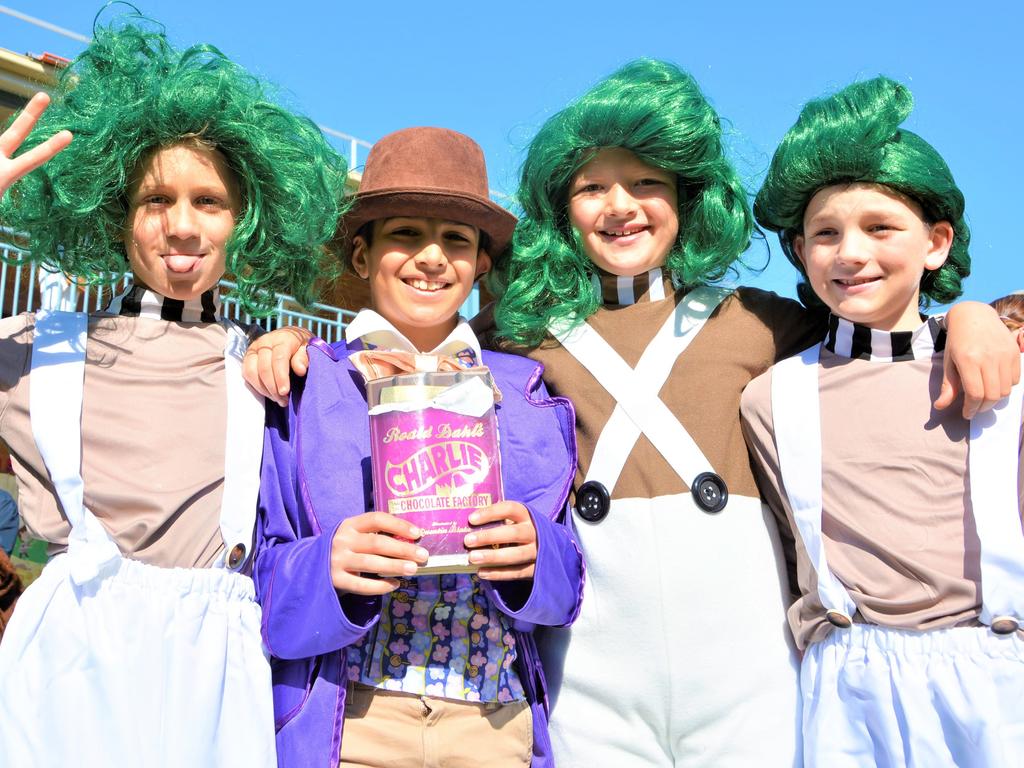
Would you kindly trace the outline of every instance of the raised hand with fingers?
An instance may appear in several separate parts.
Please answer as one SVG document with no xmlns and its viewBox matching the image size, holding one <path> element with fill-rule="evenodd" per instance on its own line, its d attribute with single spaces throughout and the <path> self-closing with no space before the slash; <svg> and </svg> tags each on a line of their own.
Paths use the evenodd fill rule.
<svg viewBox="0 0 1024 768">
<path fill-rule="evenodd" d="M 399 578 L 414 576 L 418 567 L 427 561 L 428 551 L 413 542 L 421 536 L 419 529 L 399 517 L 384 512 L 367 512 L 344 520 L 337 528 L 331 546 L 331 576 L 335 588 L 341 592 L 364 595 L 381 595 L 389 593 L 399 586 Z"/>
<path fill-rule="evenodd" d="M 526 507 L 518 502 L 504 501 L 476 511 L 469 518 L 470 524 L 477 525 L 500 521 L 505 524 L 468 533 L 463 542 L 471 551 L 469 558 L 470 562 L 479 566 L 478 577 L 494 581 L 503 581 L 533 578 L 537 559 L 537 530 Z"/>
<path fill-rule="evenodd" d="M 52 158 L 71 143 L 72 135 L 70 131 L 63 130 L 31 149 L 15 157 L 15 154 L 30 133 L 49 104 L 51 99 L 46 93 L 36 93 L 7 130 L 0 134 L 0 196 L 8 190 L 14 183 Z"/>
</svg>

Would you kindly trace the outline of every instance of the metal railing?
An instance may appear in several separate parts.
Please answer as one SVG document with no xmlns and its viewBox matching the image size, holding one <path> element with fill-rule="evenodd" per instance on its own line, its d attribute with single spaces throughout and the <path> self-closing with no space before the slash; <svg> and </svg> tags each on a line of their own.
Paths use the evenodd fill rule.
<svg viewBox="0 0 1024 768">
<path fill-rule="evenodd" d="M 35 262 L 12 264 L 7 261 L 13 257 L 24 259 L 28 252 L 0 239 L 0 318 L 37 310 L 43 307 L 85 312 L 102 311 L 116 295 L 126 290 L 130 282 L 130 274 L 121 275 L 105 286 L 70 283 L 61 275 L 51 273 Z M 351 310 L 319 303 L 304 308 L 295 298 L 286 294 L 277 294 L 273 311 L 267 317 L 255 317 L 245 312 L 233 294 L 236 282 L 220 280 L 222 315 L 237 322 L 259 326 L 267 330 L 288 326 L 302 327 L 331 344 L 344 340 L 344 329 L 357 313 Z M 480 310 L 479 291 L 475 286 L 460 309 L 462 316 L 471 317 Z M 0 237 L 11 235 L 0 228 Z"/>
<path fill-rule="evenodd" d="M 238 286 L 229 280 L 220 280 L 222 294 L 222 311 L 224 316 L 237 322 L 258 325 L 267 330 L 288 326 L 300 327 L 308 330 L 329 343 L 344 341 L 344 329 L 355 316 L 357 312 L 323 304 L 315 303 L 306 310 L 292 297 L 285 294 L 277 294 L 276 305 L 272 314 L 262 318 L 252 316 L 244 312 L 239 304 L 230 292 Z"/>
<path fill-rule="evenodd" d="M 13 256 L 23 258 L 26 252 L 9 243 L 0 243 L 0 255 L 4 259 L 0 264 L 0 316 L 5 317 L 36 310 L 44 306 L 82 312 L 100 311 L 118 294 L 126 289 L 130 281 L 130 275 L 120 276 L 110 284 L 100 286 L 69 283 L 60 275 L 54 275 L 33 261 L 18 265 L 6 262 Z M 227 280 L 220 281 L 223 316 L 241 323 L 258 325 L 267 330 L 287 326 L 303 327 L 331 344 L 344 339 L 344 329 L 356 313 L 352 311 L 319 303 L 304 309 L 292 296 L 277 293 L 274 311 L 266 317 L 254 317 L 243 311 L 233 294 L 236 284 Z"/>
<path fill-rule="evenodd" d="M 332 128 L 322 124 L 317 125 L 325 135 L 339 139 L 346 143 L 348 152 L 348 169 L 350 172 L 356 169 L 360 163 L 360 147 L 364 150 L 363 155 L 366 155 L 372 147 L 371 143 Z"/>
</svg>

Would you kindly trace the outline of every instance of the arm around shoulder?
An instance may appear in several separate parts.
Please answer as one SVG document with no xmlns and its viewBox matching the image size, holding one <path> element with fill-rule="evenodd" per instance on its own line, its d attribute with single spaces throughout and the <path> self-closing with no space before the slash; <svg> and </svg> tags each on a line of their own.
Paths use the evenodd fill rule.
<svg viewBox="0 0 1024 768">
<path fill-rule="evenodd" d="M 943 381 L 939 398 L 935 402 L 935 407 L 940 410 L 950 406 L 962 390 L 964 396 L 963 417 L 970 419 L 978 412 L 988 410 L 1009 394 L 1011 388 L 1020 380 L 1021 370 L 1019 347 L 1016 340 L 990 305 L 967 301 L 963 301 L 951 308 L 946 316 L 948 338 L 946 349 Z"/>
</svg>

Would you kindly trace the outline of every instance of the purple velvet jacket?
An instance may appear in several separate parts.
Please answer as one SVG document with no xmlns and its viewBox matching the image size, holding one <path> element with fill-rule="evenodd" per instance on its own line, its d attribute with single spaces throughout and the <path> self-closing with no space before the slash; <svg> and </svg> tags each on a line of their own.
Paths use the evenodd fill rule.
<svg viewBox="0 0 1024 768">
<path fill-rule="evenodd" d="M 334 533 L 344 519 L 373 509 L 367 407 L 361 378 L 349 362 L 347 347 L 314 340 L 310 346 L 310 364 L 306 379 L 295 379 L 288 409 L 269 406 L 263 460 L 254 580 L 263 611 L 263 639 L 271 654 L 279 766 L 336 768 L 339 761 L 346 693 L 345 650 L 379 620 L 382 599 L 348 594 L 339 598 L 330 578 L 330 552 Z M 531 706 L 534 722 L 534 767 L 553 766 L 547 728 L 546 683 L 532 633 L 534 625 L 565 626 L 578 615 L 583 586 L 583 561 L 566 513 L 566 499 L 576 466 L 574 415 L 570 401 L 548 396 L 541 381 L 541 366 L 523 357 L 485 351 L 481 362 L 490 369 L 504 399 L 496 406 L 506 498 L 522 502 L 529 510 L 539 535 L 537 560 L 533 582 L 483 582 L 488 597 L 512 622 L 518 648 L 517 669 Z"/>
</svg>

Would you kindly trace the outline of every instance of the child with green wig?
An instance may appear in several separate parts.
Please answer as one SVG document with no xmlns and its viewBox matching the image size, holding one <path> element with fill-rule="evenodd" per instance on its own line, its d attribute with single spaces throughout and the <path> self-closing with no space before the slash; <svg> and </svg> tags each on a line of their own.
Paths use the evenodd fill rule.
<svg viewBox="0 0 1024 768">
<path fill-rule="evenodd" d="M 537 630 L 545 670 L 554 758 L 559 766 L 792 766 L 799 759 L 797 661 L 783 620 L 788 591 L 777 525 L 759 497 L 739 423 L 740 394 L 749 381 L 777 361 L 822 338 L 824 319 L 792 302 L 756 289 L 716 289 L 748 245 L 754 224 L 744 188 L 724 153 L 721 121 L 691 76 L 666 62 L 643 60 L 626 65 L 546 121 L 529 146 L 518 197 L 523 210 L 509 251 L 495 256 L 492 286 L 498 295 L 491 343 L 542 362 L 547 389 L 575 403 L 578 451 L 573 516 L 588 568 L 582 612 L 572 628 Z M 973 333 L 983 349 L 997 348 L 993 390 L 1009 389 L 1012 342 L 990 307 L 971 307 L 952 321 L 953 347 Z M 275 397 L 285 393 L 289 352 L 284 335 L 256 343 L 267 352 L 254 377 Z"/>
<path fill-rule="evenodd" d="M 588 580 L 581 615 L 572 629 L 541 631 L 538 639 L 550 683 L 552 741 L 558 765 L 792 766 L 796 759 L 798 697 L 794 657 L 781 619 L 785 609 L 781 552 L 776 528 L 762 509 L 737 422 L 739 395 L 752 373 L 812 341 L 820 331 L 797 304 L 757 290 L 726 291 L 715 287 L 750 241 L 753 222 L 741 181 L 723 152 L 720 120 L 692 77 L 669 63 L 641 60 L 623 67 L 547 121 L 530 144 L 518 195 L 523 211 L 511 251 L 495 266 L 496 323 L 499 342 L 544 363 L 546 384 L 575 403 L 579 454 L 574 519 L 586 559 Z"/>
<path fill-rule="evenodd" d="M 690 76 L 668 63 L 642 60 L 624 66 L 546 122 L 529 147 L 518 197 L 524 209 L 510 253 L 495 266 L 497 336 L 543 363 L 549 390 L 574 399 L 580 460 L 575 489 L 575 519 L 588 567 L 587 593 L 581 615 L 572 629 L 543 630 L 538 641 L 552 678 L 552 738 L 559 765 L 792 766 L 799 758 L 796 662 L 782 619 L 788 592 L 776 524 L 760 499 L 738 421 L 740 393 L 752 377 L 821 336 L 822 321 L 793 302 L 756 289 L 723 290 L 715 287 L 749 243 L 753 221 L 741 181 L 725 156 L 720 119 Z M 1004 350 L 1010 341 L 989 308 L 978 309 Z"/>
<path fill-rule="evenodd" d="M 1018 764 L 1024 744 L 1024 537 L 1024 463 L 1020 462 L 1023 388 L 1019 384 L 992 410 L 967 420 L 959 412 L 937 410 L 931 400 L 942 374 L 947 336 L 936 319 L 921 316 L 922 306 L 955 300 L 970 269 L 964 198 L 944 160 L 930 144 L 901 126 L 914 105 L 909 90 L 882 76 L 807 104 L 777 150 L 754 207 L 759 223 L 778 233 L 784 252 L 802 274 L 801 295 L 830 309 L 826 340 L 780 363 L 750 383 L 742 397 L 743 423 L 764 497 L 795 540 L 799 596 L 788 611 L 789 623 L 802 654 L 803 758 L 811 766 L 1005 766 Z"/>
<path fill-rule="evenodd" d="M 222 315 L 217 285 L 227 269 L 235 276 L 240 304 L 254 312 L 267 305 L 274 290 L 308 298 L 341 209 L 346 166 L 310 120 L 292 114 L 271 100 L 267 87 L 209 45 L 177 50 L 145 19 L 131 19 L 94 29 L 94 40 L 61 77 L 51 107 L 45 94 L 33 98 L 0 139 L 0 221 L 26 238 L 34 261 L 95 284 L 132 272 L 132 286 L 100 313 L 38 312 L 0 320 L 0 435 L 9 447 L 18 480 L 22 515 L 33 535 L 50 543 L 52 561 L 22 597 L 0 644 L 0 739 L 6 764 L 98 766 L 154 764 L 181 766 L 276 766 L 270 669 L 260 638 L 260 614 L 250 574 L 265 409 L 239 376 L 248 333 Z"/>
</svg>

